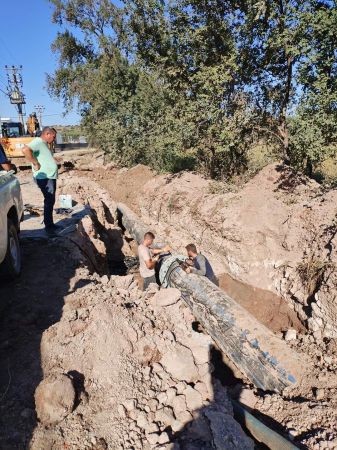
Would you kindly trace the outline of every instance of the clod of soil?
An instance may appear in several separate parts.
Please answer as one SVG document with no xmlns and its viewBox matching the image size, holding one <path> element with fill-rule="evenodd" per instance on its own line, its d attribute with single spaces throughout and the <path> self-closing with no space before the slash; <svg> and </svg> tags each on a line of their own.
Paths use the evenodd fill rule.
<svg viewBox="0 0 337 450">
<path fill-rule="evenodd" d="M 40 383 L 35 392 L 35 405 L 38 419 L 45 425 L 52 425 L 61 421 L 73 410 L 75 398 L 75 391 L 71 379 L 61 373 L 60 375 L 53 376 L 46 378 Z"/>
</svg>

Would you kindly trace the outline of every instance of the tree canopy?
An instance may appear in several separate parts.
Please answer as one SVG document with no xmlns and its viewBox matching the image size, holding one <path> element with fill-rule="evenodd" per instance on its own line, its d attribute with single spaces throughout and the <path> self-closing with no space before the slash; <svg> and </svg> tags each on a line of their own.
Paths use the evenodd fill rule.
<svg viewBox="0 0 337 450">
<path fill-rule="evenodd" d="M 50 0 L 54 7 L 53 22 L 63 27 L 53 45 L 53 51 L 58 54 L 59 66 L 55 73 L 48 76 L 49 93 L 64 102 L 67 109 L 76 104 L 82 116 L 87 133 L 93 142 L 108 151 L 113 159 L 123 164 L 146 163 L 159 170 L 176 171 L 187 169 L 198 169 L 217 179 L 244 172 L 247 167 L 247 153 L 252 146 L 262 142 L 269 142 L 280 157 L 293 166 L 310 174 L 314 165 L 335 152 L 337 132 L 337 60 L 337 8 L 334 0 L 127 0 L 118 6 L 109 0 Z"/>
</svg>

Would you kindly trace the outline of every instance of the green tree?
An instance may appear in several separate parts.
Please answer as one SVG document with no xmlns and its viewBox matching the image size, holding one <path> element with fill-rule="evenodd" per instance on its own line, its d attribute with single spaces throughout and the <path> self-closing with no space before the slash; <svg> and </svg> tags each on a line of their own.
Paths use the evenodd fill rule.
<svg viewBox="0 0 337 450">
<path fill-rule="evenodd" d="M 247 166 L 247 152 L 252 145 L 262 139 L 271 141 L 286 161 L 298 169 L 307 171 L 336 147 L 336 6 L 334 1 L 300 0 L 171 0 L 126 0 L 123 7 L 117 8 L 111 0 L 50 0 L 54 6 L 53 20 L 65 29 L 54 42 L 53 49 L 59 56 L 59 68 L 48 78 L 49 92 L 63 101 L 68 109 L 76 103 L 82 115 L 88 136 L 110 153 L 112 158 L 122 164 L 146 163 L 160 170 L 177 170 L 197 168 L 218 179 L 243 172 Z"/>
</svg>

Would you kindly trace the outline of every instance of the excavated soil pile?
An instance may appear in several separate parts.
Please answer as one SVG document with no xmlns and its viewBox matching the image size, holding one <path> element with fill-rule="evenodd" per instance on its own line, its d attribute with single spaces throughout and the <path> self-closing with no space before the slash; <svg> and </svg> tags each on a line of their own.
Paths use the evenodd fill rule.
<svg viewBox="0 0 337 450">
<path fill-rule="evenodd" d="M 336 308 L 336 210 L 336 191 L 325 192 L 318 184 L 304 177 L 300 177 L 283 167 L 271 164 L 239 190 L 226 190 L 226 186 L 215 185 L 219 192 L 214 192 L 214 185 L 210 181 L 193 174 L 151 176 L 147 184 L 143 166 L 121 171 L 100 169 L 93 174 L 114 196 L 116 175 L 119 191 L 121 177 L 126 187 L 127 197 L 120 196 L 132 209 L 141 211 L 141 219 L 161 236 L 166 236 L 167 242 L 183 251 L 186 244 L 194 241 L 213 263 L 220 278 L 221 284 L 237 301 L 274 332 L 284 335 L 289 344 L 312 361 L 313 371 L 297 388 L 282 394 L 265 394 L 248 387 L 242 395 L 242 401 L 253 408 L 266 423 L 289 436 L 301 448 L 327 449 L 337 447 L 337 383 L 336 379 L 337 359 L 335 330 Z"/>
<path fill-rule="evenodd" d="M 208 449 L 219 448 L 253 449 L 254 445 L 233 418 L 231 404 L 226 390 L 212 375 L 212 341 L 207 335 L 193 331 L 192 323 L 194 319 L 180 299 L 180 292 L 174 289 L 159 291 L 154 287 L 146 293 L 139 291 L 132 274 L 124 277 L 91 275 L 83 268 L 76 271 L 77 289 L 66 296 L 61 320 L 44 333 L 41 346 L 41 356 L 44 379 L 35 392 L 36 410 L 40 423 L 35 431 L 31 444 L 32 449 L 131 449 L 184 449 Z"/>
<path fill-rule="evenodd" d="M 250 407 L 268 424 L 291 438 L 300 448 L 337 449 L 336 413 L 337 407 L 337 349 L 332 322 L 335 312 L 333 300 L 335 231 L 334 216 L 328 204 L 335 198 L 333 191 L 326 196 L 316 185 L 296 180 L 295 186 L 288 188 L 290 176 L 273 166 L 265 169 L 239 193 L 210 194 L 210 182 L 192 174 L 153 177 L 149 169 L 139 166 L 129 171 L 111 168 L 105 173 L 96 160 L 94 173 L 89 162 L 79 173 L 97 177 L 109 190 L 109 194 L 90 179 L 64 174 L 60 184 L 61 189 L 88 207 L 88 215 L 83 218 L 74 233 L 50 243 L 23 243 L 28 265 L 30 252 L 36 260 L 37 273 L 31 264 L 24 269 L 22 281 L 7 287 L 0 286 L 0 293 L 11 294 L 15 308 L 9 312 L 1 335 L 4 340 L 0 352 L 9 364 L 0 372 L 5 388 L 1 393 L 2 427 L 5 433 L 4 443 L 15 442 L 35 450 L 167 449 L 253 449 L 254 445 L 234 419 L 229 393 Z M 142 220 L 181 250 L 187 242 L 195 241 L 215 265 L 218 274 L 228 273 L 251 285 L 233 283 L 227 274 L 222 277 L 222 283 L 241 304 L 260 298 L 255 315 L 278 334 L 284 331 L 288 344 L 313 363 L 312 373 L 299 385 L 280 394 L 265 393 L 231 379 L 235 385 L 228 389 L 229 373 L 211 339 L 200 327 L 175 289 L 140 291 L 134 275 L 110 276 L 115 268 L 134 256 L 132 244 L 123 235 L 115 216 L 116 204 L 113 200 L 124 200 L 135 210 L 142 213 Z M 278 297 L 273 299 L 273 309 L 262 307 L 270 298 L 268 293 L 257 290 L 251 286 L 283 294 L 287 302 Z M 272 315 L 284 316 L 280 324 Z M 309 325 L 309 333 L 304 330 L 303 325 Z M 35 389 L 35 411 L 32 403 Z M 56 311 L 48 304 L 54 302 Z"/>
<path fill-rule="evenodd" d="M 175 249 L 183 251 L 186 243 L 195 242 L 200 250 L 210 259 L 218 275 L 225 272 L 242 282 L 261 289 L 268 290 L 282 297 L 286 304 L 295 310 L 301 320 L 314 333 L 317 340 L 337 337 L 336 323 L 337 317 L 336 287 L 337 283 L 337 217 L 336 212 L 337 190 L 326 191 L 316 182 L 295 173 L 286 166 L 273 164 L 264 168 L 252 179 L 240 188 L 207 180 L 195 174 L 185 173 L 178 175 L 160 175 L 149 181 L 138 196 L 143 221 L 156 230 L 158 234 L 166 236 L 168 241 Z M 260 302 L 261 311 L 265 306 Z"/>
</svg>

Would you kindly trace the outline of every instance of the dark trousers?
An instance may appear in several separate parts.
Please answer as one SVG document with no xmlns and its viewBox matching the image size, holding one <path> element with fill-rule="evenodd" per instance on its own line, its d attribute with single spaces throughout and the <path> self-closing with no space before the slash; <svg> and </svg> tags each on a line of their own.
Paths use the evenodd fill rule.
<svg viewBox="0 0 337 450">
<path fill-rule="evenodd" d="M 156 283 L 156 276 L 154 275 L 150 277 L 143 278 L 143 291 L 147 290 L 147 289 L 151 283 Z"/>
<path fill-rule="evenodd" d="M 42 193 L 44 197 L 44 224 L 46 228 L 54 226 L 53 217 L 53 208 L 55 203 L 56 187 L 56 179 L 35 179 L 36 182 Z"/>
</svg>

